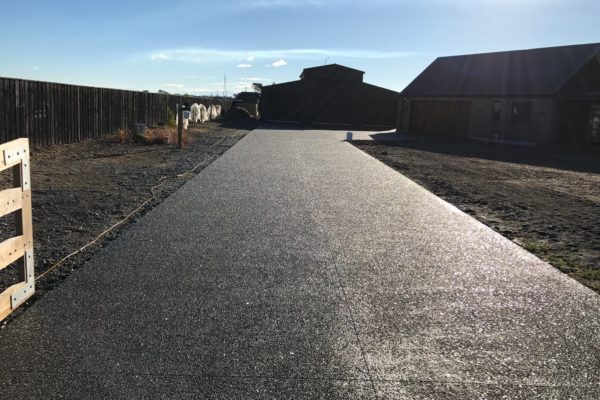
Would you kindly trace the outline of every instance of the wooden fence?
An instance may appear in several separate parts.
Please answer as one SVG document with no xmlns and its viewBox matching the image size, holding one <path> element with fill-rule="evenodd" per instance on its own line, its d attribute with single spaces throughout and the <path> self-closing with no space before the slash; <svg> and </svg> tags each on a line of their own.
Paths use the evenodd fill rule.
<svg viewBox="0 0 600 400">
<path fill-rule="evenodd" d="M 133 130 L 136 123 L 142 123 L 153 127 L 167 124 L 169 108 L 175 116 L 176 104 L 187 103 L 201 103 L 205 105 L 221 105 L 225 112 L 231 107 L 231 100 L 224 98 L 182 96 L 103 88 L 6 78 L 0 78 L 0 144 L 21 137 L 28 137 L 32 146 L 45 146 L 79 141 L 116 133 L 119 129 Z"/>
<path fill-rule="evenodd" d="M 16 235 L 0 243 L 0 270 L 17 263 L 19 282 L 11 286 L 0 294 L 0 321 L 6 317 L 15 309 L 33 295 L 35 287 L 33 250 L 32 211 L 29 152 L 28 140 L 22 138 L 0 145 L 0 171 L 13 168 L 13 184 L 11 188 L 0 191 L 0 218 L 10 214 L 15 214 L 15 227 Z"/>
</svg>

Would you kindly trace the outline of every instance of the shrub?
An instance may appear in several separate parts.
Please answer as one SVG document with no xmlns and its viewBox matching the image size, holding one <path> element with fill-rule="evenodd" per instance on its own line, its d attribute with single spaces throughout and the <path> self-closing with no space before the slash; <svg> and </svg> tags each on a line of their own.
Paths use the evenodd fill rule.
<svg viewBox="0 0 600 400">
<path fill-rule="evenodd" d="M 174 112 L 169 108 L 167 108 L 167 125 L 170 127 L 176 127 L 176 116 Z"/>
</svg>

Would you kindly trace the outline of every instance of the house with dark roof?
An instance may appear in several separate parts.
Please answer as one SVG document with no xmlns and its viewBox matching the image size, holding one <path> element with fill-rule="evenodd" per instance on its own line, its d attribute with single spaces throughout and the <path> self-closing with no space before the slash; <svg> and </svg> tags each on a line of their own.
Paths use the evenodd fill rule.
<svg viewBox="0 0 600 400">
<path fill-rule="evenodd" d="M 578 144 L 589 143 L 600 143 L 600 43 L 480 54 L 445 57 L 438 58 L 431 64 L 400 93 L 402 98 L 398 116 L 398 130 L 438 135 L 461 136 L 494 141 L 543 144 L 550 143 Z"/>
<path fill-rule="evenodd" d="M 299 80 L 278 84 L 263 86 L 261 93 L 261 109 L 263 119 L 273 121 L 283 121 L 315 124 L 390 127 L 395 127 L 396 121 L 399 93 L 363 82 L 365 72 L 355 69 L 336 64 L 330 64 L 322 66 L 304 69 Z"/>
</svg>

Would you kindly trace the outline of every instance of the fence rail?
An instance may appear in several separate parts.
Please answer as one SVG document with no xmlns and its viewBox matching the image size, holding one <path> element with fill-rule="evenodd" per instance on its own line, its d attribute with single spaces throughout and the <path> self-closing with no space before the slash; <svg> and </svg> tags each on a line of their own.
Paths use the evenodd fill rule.
<svg viewBox="0 0 600 400">
<path fill-rule="evenodd" d="M 0 144 L 21 137 L 28 137 L 32 146 L 46 146 L 95 138 L 114 133 L 120 129 L 128 129 L 133 130 L 136 123 L 143 123 L 150 127 L 167 124 L 169 108 L 175 116 L 177 103 L 201 103 L 207 106 L 219 104 L 225 111 L 231 107 L 231 100 L 221 98 L 172 95 L 144 92 L 82 86 L 7 78 L 0 78 Z"/>
</svg>

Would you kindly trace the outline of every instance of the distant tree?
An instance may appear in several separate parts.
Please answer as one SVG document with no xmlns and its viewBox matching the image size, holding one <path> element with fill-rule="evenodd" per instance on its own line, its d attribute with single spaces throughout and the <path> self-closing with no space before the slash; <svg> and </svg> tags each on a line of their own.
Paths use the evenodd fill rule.
<svg viewBox="0 0 600 400">
<path fill-rule="evenodd" d="M 255 92 L 257 93 L 261 93 L 263 85 L 262 83 L 252 83 L 252 86 Z"/>
</svg>

